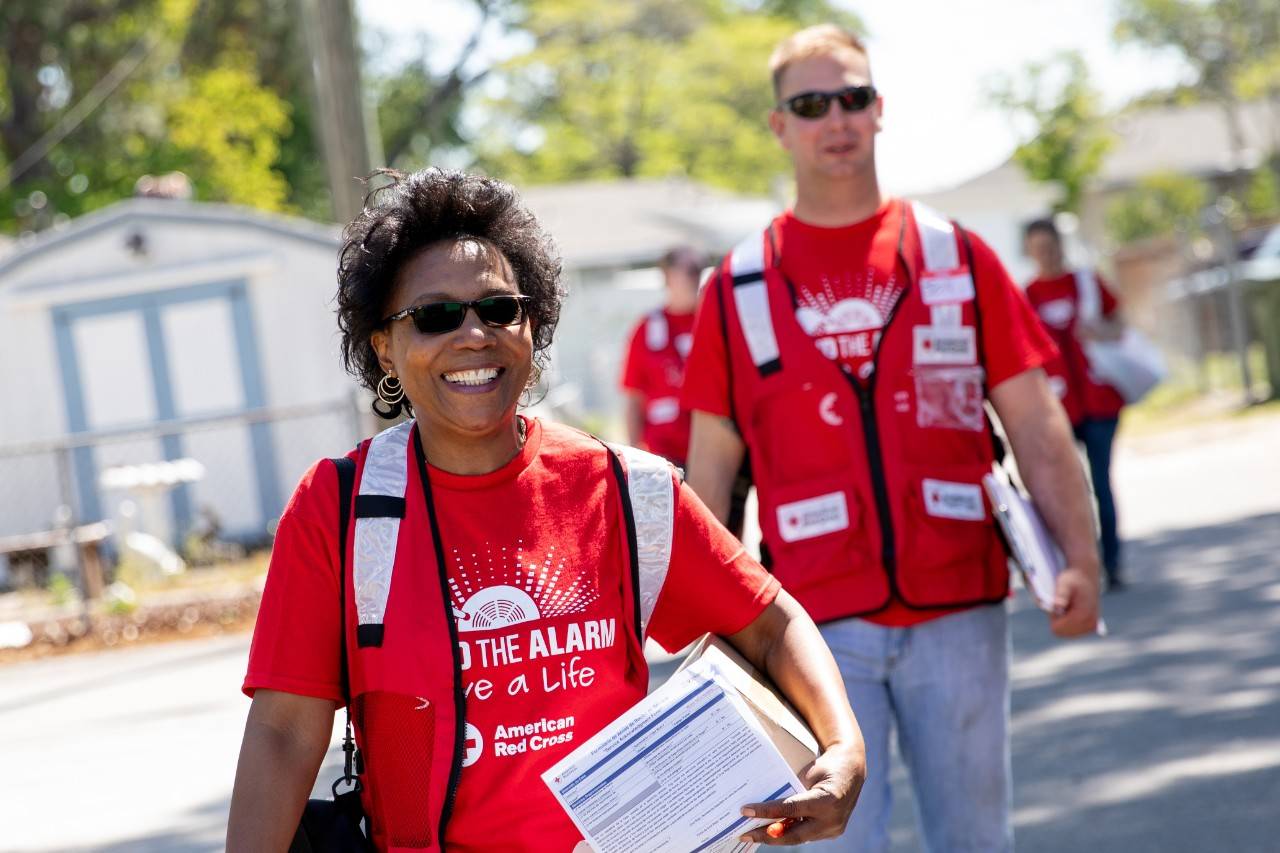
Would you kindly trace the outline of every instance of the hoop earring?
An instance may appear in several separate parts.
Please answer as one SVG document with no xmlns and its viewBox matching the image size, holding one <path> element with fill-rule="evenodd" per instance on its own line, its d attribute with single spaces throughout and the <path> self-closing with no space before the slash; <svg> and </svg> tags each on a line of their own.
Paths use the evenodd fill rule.
<svg viewBox="0 0 1280 853">
<path fill-rule="evenodd" d="M 377 386 L 376 392 L 380 401 L 389 408 L 396 406 L 405 398 L 402 383 L 393 374 L 384 374 Z"/>
<path fill-rule="evenodd" d="M 402 385 L 396 377 L 386 374 L 378 383 L 375 390 L 376 396 L 371 405 L 372 410 L 380 417 L 387 420 L 393 420 L 399 417 L 407 405 L 405 399 Z M 378 408 L 380 401 L 386 408 Z"/>
</svg>

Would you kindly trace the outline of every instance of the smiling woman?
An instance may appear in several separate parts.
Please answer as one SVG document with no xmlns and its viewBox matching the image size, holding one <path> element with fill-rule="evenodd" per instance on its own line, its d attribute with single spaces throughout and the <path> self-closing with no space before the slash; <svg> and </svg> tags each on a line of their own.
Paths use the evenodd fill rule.
<svg viewBox="0 0 1280 853">
<path fill-rule="evenodd" d="M 381 398 L 374 411 L 394 419 L 406 406 L 415 419 L 392 426 L 338 461 L 321 460 L 304 476 L 280 521 L 243 687 L 252 698 L 227 831 L 229 851 L 286 849 L 332 733 L 334 708 L 348 702 L 362 760 L 354 762 L 373 847 L 572 851 L 582 837 L 540 778 L 540 774 L 647 694 L 648 672 L 643 650 L 647 637 L 674 651 L 707 632 L 726 635 L 752 663 L 768 671 L 806 717 L 826 750 L 802 777 L 812 788 L 786 807 L 807 820 L 806 837 L 830 836 L 844 827 L 864 775 L 862 744 L 834 663 L 810 619 L 705 508 L 664 459 L 517 413 L 518 401 L 549 346 L 560 308 L 559 262 L 549 240 L 509 186 L 496 180 L 433 169 L 395 178 L 347 228 L 339 260 L 339 322 L 346 367 Z M 355 495 L 348 516 L 337 525 L 344 491 Z M 538 725 L 547 719 L 563 722 L 549 738 Z"/>
</svg>

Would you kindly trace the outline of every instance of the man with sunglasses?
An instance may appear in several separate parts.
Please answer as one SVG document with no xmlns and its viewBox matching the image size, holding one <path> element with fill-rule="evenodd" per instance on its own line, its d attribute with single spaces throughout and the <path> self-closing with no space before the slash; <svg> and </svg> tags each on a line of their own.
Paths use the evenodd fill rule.
<svg viewBox="0 0 1280 853">
<path fill-rule="evenodd" d="M 1024 480 L 1069 561 L 1060 578 L 1050 628 L 1062 637 L 1095 631 L 1098 613 L 1098 561 L 1083 471 L 1073 449 L 1070 426 L 1041 369 L 1056 351 L 1024 298 L 987 244 L 924 206 L 884 196 L 878 184 L 874 151 L 885 101 L 873 85 L 866 49 L 857 37 L 832 25 L 806 29 L 781 43 L 769 61 L 777 103 L 768 123 L 795 166 L 795 206 L 735 248 L 703 290 L 682 400 L 693 411 L 688 482 L 722 519 L 736 470 L 747 455 L 756 479 L 762 534 L 779 580 L 808 609 L 835 654 L 867 742 L 868 778 L 848 831 L 831 849 L 880 851 L 889 849 L 889 736 L 894 728 L 913 783 L 925 847 L 931 851 L 1001 851 L 1013 849 L 1009 810 L 1007 559 L 982 492 L 981 479 L 1003 452 L 986 413 L 988 401 L 1004 425 Z"/>
</svg>

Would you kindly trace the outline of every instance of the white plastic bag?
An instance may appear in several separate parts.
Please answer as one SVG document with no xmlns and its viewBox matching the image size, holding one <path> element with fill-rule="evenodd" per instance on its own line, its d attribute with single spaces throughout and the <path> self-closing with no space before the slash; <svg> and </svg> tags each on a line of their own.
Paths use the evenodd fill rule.
<svg viewBox="0 0 1280 853">
<path fill-rule="evenodd" d="M 1167 369 L 1163 356 L 1155 345 L 1138 330 L 1126 325 L 1120 339 L 1112 341 L 1086 340 L 1081 343 L 1092 374 L 1099 380 L 1114 387 L 1127 403 L 1137 403 L 1167 376 Z M 1075 274 L 1079 303 L 1078 323 L 1086 328 L 1101 317 L 1099 286 L 1092 272 L 1081 268 Z"/>
</svg>

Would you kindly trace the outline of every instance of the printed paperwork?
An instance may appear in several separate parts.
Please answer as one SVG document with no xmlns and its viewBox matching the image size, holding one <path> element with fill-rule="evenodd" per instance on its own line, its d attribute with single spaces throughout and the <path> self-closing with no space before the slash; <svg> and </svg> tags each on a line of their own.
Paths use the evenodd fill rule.
<svg viewBox="0 0 1280 853">
<path fill-rule="evenodd" d="M 743 833 L 770 821 L 741 817 L 739 808 L 748 803 L 784 798 L 804 790 L 795 772 L 813 759 L 818 746 L 803 724 L 732 649 L 717 638 L 704 638 L 682 666 L 665 684 L 544 773 L 542 777 L 591 846 L 602 853 L 710 852 L 749 851 L 759 846 L 738 841 Z"/>
</svg>

